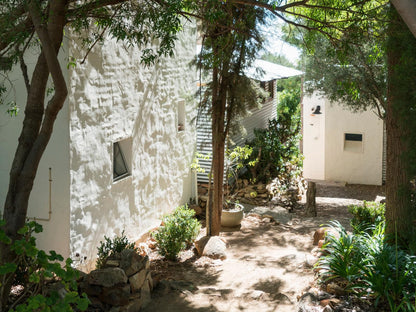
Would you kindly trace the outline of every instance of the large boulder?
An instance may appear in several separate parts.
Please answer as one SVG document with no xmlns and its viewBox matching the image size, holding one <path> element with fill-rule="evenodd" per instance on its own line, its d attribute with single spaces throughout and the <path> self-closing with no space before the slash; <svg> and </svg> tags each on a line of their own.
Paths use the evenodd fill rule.
<svg viewBox="0 0 416 312">
<path fill-rule="evenodd" d="M 226 243 L 218 236 L 207 236 L 203 237 L 199 240 L 195 242 L 195 246 L 198 252 L 199 257 L 200 256 L 206 256 L 213 259 L 220 259 L 222 260 L 226 258 Z"/>
<path fill-rule="evenodd" d="M 93 270 L 95 271 L 91 271 L 87 278 L 88 283 L 92 285 L 96 285 L 106 287 L 112 287 L 119 284 L 123 284 L 127 283 L 127 277 L 125 273 L 122 269 L 115 267 L 108 267 L 108 268 Z"/>
</svg>

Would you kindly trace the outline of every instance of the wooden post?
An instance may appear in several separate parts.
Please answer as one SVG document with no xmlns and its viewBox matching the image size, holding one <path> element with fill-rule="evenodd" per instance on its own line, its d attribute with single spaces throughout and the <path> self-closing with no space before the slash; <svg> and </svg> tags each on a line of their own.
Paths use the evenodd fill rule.
<svg viewBox="0 0 416 312">
<path fill-rule="evenodd" d="M 311 217 L 315 217 L 317 216 L 316 203 L 315 199 L 316 195 L 316 183 L 311 181 L 308 181 L 308 185 L 306 195 L 306 215 Z"/>
</svg>

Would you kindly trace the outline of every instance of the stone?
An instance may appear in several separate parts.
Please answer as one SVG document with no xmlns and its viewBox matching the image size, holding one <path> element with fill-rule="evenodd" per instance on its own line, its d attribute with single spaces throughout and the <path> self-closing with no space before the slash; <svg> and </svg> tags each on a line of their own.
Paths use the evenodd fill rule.
<svg viewBox="0 0 416 312">
<path fill-rule="evenodd" d="M 312 255 L 307 255 L 305 261 L 305 265 L 307 268 L 311 268 L 315 265 L 318 260 L 319 259 Z"/>
<path fill-rule="evenodd" d="M 200 256 L 206 256 L 213 259 L 220 259 L 222 260 L 226 258 L 226 245 L 224 241 L 218 236 L 213 236 L 209 237 L 205 236 L 206 237 L 203 237 L 199 240 L 195 242 L 195 246 L 198 252 L 199 257 Z"/>
<path fill-rule="evenodd" d="M 97 285 L 92 285 L 88 283 L 83 283 L 80 287 L 81 291 L 86 293 L 89 297 L 92 296 L 96 296 L 100 295 L 102 291 L 102 287 Z"/>
<path fill-rule="evenodd" d="M 329 283 L 327 286 L 327 287 L 326 291 L 331 294 L 334 294 L 338 296 L 342 296 L 347 294 L 347 293 L 344 288 L 335 283 Z"/>
<path fill-rule="evenodd" d="M 257 184 L 257 189 L 260 190 L 266 190 L 266 185 L 265 185 L 261 183 Z"/>
<path fill-rule="evenodd" d="M 149 283 L 150 289 L 151 290 L 153 290 L 154 286 L 153 280 L 151 276 L 151 272 L 148 272 L 146 279 Z"/>
<path fill-rule="evenodd" d="M 250 298 L 254 299 L 255 300 L 262 299 L 260 298 L 264 297 L 265 294 L 266 293 L 260 290 L 255 290 L 250 294 Z"/>
<path fill-rule="evenodd" d="M 107 309 L 106 310 L 105 306 L 97 297 L 91 296 L 87 294 L 90 301 L 89 308 L 91 308 L 92 311 L 106 311 Z"/>
<path fill-rule="evenodd" d="M 322 311 L 323 312 L 333 312 L 333 310 L 328 304 L 327 307 L 326 305 Z"/>
<path fill-rule="evenodd" d="M 125 273 L 122 269 L 115 267 L 110 267 L 108 268 L 100 269 L 91 271 L 87 278 L 87 282 L 92 285 L 96 285 L 106 287 L 112 287 L 118 284 L 127 283 L 127 277 Z"/>
<path fill-rule="evenodd" d="M 317 246 L 319 241 L 324 239 L 326 235 L 327 229 L 325 228 L 320 228 L 316 230 L 313 237 L 313 245 Z"/>
<path fill-rule="evenodd" d="M 129 303 L 130 291 L 130 286 L 129 284 L 125 284 L 120 286 L 108 288 L 107 287 L 103 288 L 103 291 L 98 297 L 102 302 L 113 306 L 123 306 L 128 304 Z"/>
<path fill-rule="evenodd" d="M 329 306 L 332 308 L 335 308 L 336 306 L 341 304 L 343 302 L 339 299 L 335 298 L 328 298 L 320 301 L 320 305 L 324 307 Z"/>
<path fill-rule="evenodd" d="M 143 286 L 141 290 L 141 293 L 142 307 L 145 307 L 150 303 L 151 299 L 151 295 L 150 286 L 148 282 L 149 281 L 146 281 Z"/>
<path fill-rule="evenodd" d="M 115 260 L 109 259 L 105 262 L 105 266 L 108 267 L 119 267 L 120 263 L 120 261 L 119 260 Z"/>
<path fill-rule="evenodd" d="M 383 204 L 384 202 L 384 205 L 386 201 L 386 197 L 384 196 L 377 195 L 374 201 L 374 202 Z"/>
<path fill-rule="evenodd" d="M 190 208 L 191 209 L 195 211 L 195 215 L 198 216 L 202 214 L 203 212 L 202 208 L 198 205 L 191 205 Z"/>
<path fill-rule="evenodd" d="M 88 274 L 84 272 L 75 268 L 72 269 L 78 274 L 78 277 L 76 281 L 79 282 L 80 282 L 85 279 L 86 279 L 87 275 Z"/>
<path fill-rule="evenodd" d="M 143 257 L 131 249 L 125 249 L 120 253 L 121 257 L 120 264 L 120 268 L 124 270 L 126 275 L 129 277 L 133 275 L 138 272 L 145 267 L 145 264 L 148 259 L 147 255 Z"/>
<path fill-rule="evenodd" d="M 141 270 L 141 271 L 129 277 L 129 281 L 131 288 L 131 292 L 134 293 L 139 292 L 141 289 L 146 279 L 147 273 L 147 271 L 145 270 Z"/>
<path fill-rule="evenodd" d="M 300 297 L 298 304 L 298 312 L 307 312 L 311 311 L 311 307 L 314 307 L 319 301 L 316 295 L 312 293 L 307 292 Z"/>
<path fill-rule="evenodd" d="M 156 242 L 152 237 L 150 238 L 146 241 L 146 243 L 150 249 L 154 250 L 155 248 L 156 250 L 157 244 Z"/>
</svg>

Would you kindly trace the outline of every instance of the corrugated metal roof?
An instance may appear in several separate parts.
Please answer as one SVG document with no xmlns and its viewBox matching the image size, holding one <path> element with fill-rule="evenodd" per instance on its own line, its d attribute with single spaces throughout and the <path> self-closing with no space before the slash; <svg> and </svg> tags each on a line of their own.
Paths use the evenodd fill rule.
<svg viewBox="0 0 416 312">
<path fill-rule="evenodd" d="M 254 61 L 254 62 L 252 67 L 246 71 L 246 75 L 250 78 L 261 81 L 271 81 L 269 80 L 288 78 L 290 77 L 302 75 L 303 72 L 295 69 L 262 60 L 258 59 Z"/>
</svg>

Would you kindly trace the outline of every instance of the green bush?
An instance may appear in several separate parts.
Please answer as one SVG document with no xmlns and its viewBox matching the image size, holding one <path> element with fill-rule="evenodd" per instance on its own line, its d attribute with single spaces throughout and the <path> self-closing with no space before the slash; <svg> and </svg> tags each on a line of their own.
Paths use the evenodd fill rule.
<svg viewBox="0 0 416 312">
<path fill-rule="evenodd" d="M 97 255 L 98 257 L 96 264 L 97 269 L 102 268 L 105 263 L 107 258 L 112 255 L 122 252 L 125 249 L 130 249 L 135 250 L 134 243 L 129 242 L 129 241 L 125 235 L 123 229 L 121 236 L 117 236 L 113 239 L 107 238 L 109 237 L 104 236 L 105 241 L 103 243 L 101 240 Z"/>
<path fill-rule="evenodd" d="M 194 241 L 198 234 L 201 226 L 198 220 L 194 218 L 195 210 L 189 209 L 186 205 L 176 208 L 172 214 L 168 215 L 163 218 L 163 225 L 156 231 L 152 234 L 158 245 L 158 250 L 161 255 L 170 260 L 176 260 L 179 252 L 183 250 Z"/>
<path fill-rule="evenodd" d="M 269 120 L 268 129 L 254 129 L 254 139 L 246 144 L 254 150 L 246 162 L 246 164 L 255 161 L 255 165 L 251 168 L 247 166 L 250 179 L 267 183 L 270 179 L 278 178 L 285 189 L 289 188 L 294 180 L 301 174 L 303 163 L 299 147 L 301 125 L 300 110 L 300 85 L 296 85 L 293 89 L 288 90 L 284 90 L 278 94 L 279 101 L 277 109 L 277 119 Z"/>
<path fill-rule="evenodd" d="M 337 235 L 331 234 L 330 231 L 326 237 L 326 243 L 324 247 L 328 254 L 320 259 L 318 263 L 318 267 L 320 270 L 321 279 L 325 282 L 335 279 L 341 280 L 344 283 L 346 283 L 347 288 L 352 286 L 355 281 L 360 277 L 360 269 L 359 265 L 362 260 L 362 251 L 359 247 L 359 242 L 356 236 L 348 233 L 342 225 L 337 221 L 333 221 L 328 225 L 332 230 L 332 232 L 337 232 Z"/>
<path fill-rule="evenodd" d="M 371 233 L 380 223 L 384 223 L 385 219 L 384 215 L 385 211 L 385 204 L 378 203 L 374 202 L 368 202 L 364 201 L 363 205 L 353 205 L 349 206 L 348 210 L 353 216 L 351 221 L 351 225 L 356 233 L 363 232 Z"/>
<path fill-rule="evenodd" d="M 384 227 L 384 222 L 380 222 L 371 233 L 361 231 L 351 235 L 337 222 L 331 222 L 329 226 L 338 234 L 328 236 L 327 244 L 323 246 L 327 252 L 325 256 L 320 258 L 318 264 L 320 278 L 322 282 L 338 281 L 352 294 L 373 298 L 375 306 L 389 306 L 391 311 L 415 311 L 416 275 L 416 258 L 398 247 L 397 243 L 390 246 L 385 240 Z"/>
<path fill-rule="evenodd" d="M 73 309 L 84 311 L 87 309 L 89 301 L 84 293 L 81 297 L 78 293 L 77 285 L 76 281 L 80 274 L 71 267 L 72 260 L 67 258 L 62 268 L 63 257 L 54 251 L 46 252 L 36 247 L 36 240 L 32 234 L 42 232 L 42 226 L 34 222 L 27 223 L 23 228 L 18 231 L 20 238 L 14 241 L 9 238 L 2 229 L 6 221 L 0 220 L 0 241 L 9 246 L 14 255 L 13 261 L 9 263 L 5 263 L 0 266 L 1 293 L 8 290 L 4 288 L 11 283 L 15 285 L 18 283 L 24 287 L 23 293 L 17 297 L 14 297 L 12 302 L 9 307 L 9 311 L 25 312 L 34 311 L 73 311 Z M 66 291 L 64 297 L 60 296 L 56 290 L 51 290 L 47 296 L 42 293 L 47 281 L 52 281 L 54 280 L 58 281 L 62 284 Z"/>
</svg>

